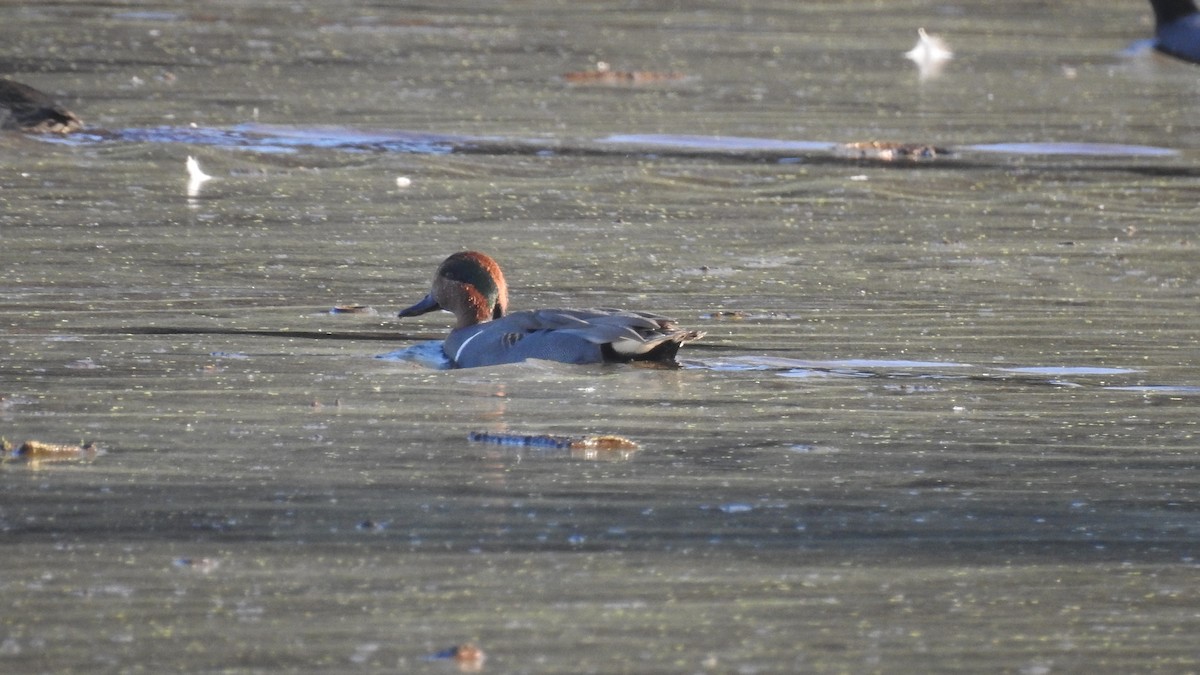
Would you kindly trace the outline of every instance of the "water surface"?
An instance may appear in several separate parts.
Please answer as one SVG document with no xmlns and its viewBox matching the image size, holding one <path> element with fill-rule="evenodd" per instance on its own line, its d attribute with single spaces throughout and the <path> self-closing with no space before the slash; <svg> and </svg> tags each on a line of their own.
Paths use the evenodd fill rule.
<svg viewBox="0 0 1200 675">
<path fill-rule="evenodd" d="M 903 3 L 709 3 L 680 8 L 544 2 L 434 8 L 231 1 L 210 7 L 48 3 L 8 8 L 0 56 L 6 74 L 59 95 L 93 127 L 73 140 L 0 137 L 0 432 L 12 441 L 98 442 L 107 452 L 81 461 L 3 464 L 0 539 L 4 554 L 0 671 L 450 671 L 455 664 L 426 657 L 467 641 L 483 647 L 490 672 L 1185 672 L 1197 669 L 1197 336 L 1195 67 L 1119 51 L 1149 31 L 1148 7 L 1082 1 L 1053 7 Z M 399 321 L 393 313 L 422 296 L 441 258 L 466 246 L 491 252 L 506 268 L 514 306 L 629 306 L 669 314 L 709 336 L 682 351 L 679 369 L 525 364 L 457 372 L 379 356 L 435 340 L 450 327 L 446 314 Z M 640 444 L 634 453 L 591 453 L 468 442 L 469 433 L 619 434 Z M 566 85 L 559 76 L 604 61 L 620 69 L 684 72 L 682 81 L 623 87 Z M 927 161 L 862 160 L 832 151 L 839 144 L 878 140 L 937 145 L 954 153 Z M 904 56 L 922 25 L 957 51 L 939 77 L 922 79 Z M 183 161 L 192 154 L 214 178 L 189 199 Z M 341 304 L 366 304 L 374 313 L 330 314 Z"/>
</svg>

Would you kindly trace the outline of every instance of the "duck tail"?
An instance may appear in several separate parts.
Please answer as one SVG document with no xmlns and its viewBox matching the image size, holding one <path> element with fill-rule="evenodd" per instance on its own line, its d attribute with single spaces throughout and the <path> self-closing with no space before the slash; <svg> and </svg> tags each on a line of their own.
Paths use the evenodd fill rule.
<svg viewBox="0 0 1200 675">
<path fill-rule="evenodd" d="M 636 361 L 669 362 L 674 361 L 680 348 L 683 344 L 703 338 L 706 333 L 702 331 L 687 331 L 675 330 L 661 335 L 656 339 L 650 339 L 638 344 L 636 350 L 621 350 L 622 346 L 626 347 L 630 346 L 630 342 L 603 344 L 606 360 L 615 361 Z"/>
</svg>

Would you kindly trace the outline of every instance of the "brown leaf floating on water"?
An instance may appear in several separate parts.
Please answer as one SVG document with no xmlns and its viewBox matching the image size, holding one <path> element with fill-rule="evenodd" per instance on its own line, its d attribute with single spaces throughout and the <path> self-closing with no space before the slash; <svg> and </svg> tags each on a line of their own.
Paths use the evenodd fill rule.
<svg viewBox="0 0 1200 675">
<path fill-rule="evenodd" d="M 573 441 L 570 446 L 571 449 L 598 450 L 634 450 L 638 449 L 638 445 L 633 441 L 624 437 L 613 435 L 599 435 L 584 437 Z"/>
<path fill-rule="evenodd" d="M 371 306 L 357 304 L 335 305 L 330 311 L 331 314 L 366 314 L 373 315 L 377 313 Z"/>
<path fill-rule="evenodd" d="M 875 159 L 884 161 L 909 160 L 925 160 L 952 154 L 948 149 L 932 145 L 909 143 L 904 143 L 877 141 L 843 143 L 838 149 L 840 155 L 865 159 Z"/>
<path fill-rule="evenodd" d="M 431 660 L 452 660 L 457 666 L 460 672 L 481 672 L 487 656 L 484 651 L 472 643 L 464 643 L 439 652 L 427 658 Z"/>
<path fill-rule="evenodd" d="M 455 662 L 459 667 L 460 671 L 465 672 L 477 672 L 481 671 L 486 660 L 486 654 L 476 646 L 472 644 L 463 644 L 455 648 L 453 658 Z"/>
<path fill-rule="evenodd" d="M 78 445 L 47 443 L 35 440 L 28 440 L 16 447 L 6 439 L 0 439 L 0 448 L 4 462 L 26 462 L 32 465 L 36 465 L 42 462 L 69 461 L 94 458 L 101 450 L 93 443 Z"/>
<path fill-rule="evenodd" d="M 750 319 L 752 314 L 743 310 L 717 310 L 702 316 L 701 318 L 712 320 L 725 321 L 740 321 Z"/>
<path fill-rule="evenodd" d="M 566 82 L 574 84 L 631 85 L 647 84 L 663 82 L 680 81 L 688 77 L 683 73 L 672 71 L 624 71 L 612 70 L 607 62 L 599 62 L 594 70 L 584 71 L 573 71 L 565 73 L 561 76 Z"/>
</svg>

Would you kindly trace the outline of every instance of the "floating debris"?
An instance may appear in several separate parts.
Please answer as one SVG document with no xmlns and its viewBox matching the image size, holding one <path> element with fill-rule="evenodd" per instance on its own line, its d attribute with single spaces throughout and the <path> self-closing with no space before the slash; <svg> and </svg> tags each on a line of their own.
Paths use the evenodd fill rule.
<svg viewBox="0 0 1200 675">
<path fill-rule="evenodd" d="M 329 314 L 359 314 L 376 315 L 377 311 L 373 308 L 367 305 L 351 304 L 346 305 L 339 305 L 335 306 L 330 310 Z"/>
<path fill-rule="evenodd" d="M 913 61 L 919 69 L 919 79 L 924 80 L 939 76 L 944 68 L 946 63 L 954 56 L 941 37 L 928 35 L 923 27 L 918 29 L 918 42 L 912 49 L 905 53 L 905 57 Z"/>
<path fill-rule="evenodd" d="M 453 660 L 461 672 L 481 672 L 486 659 L 486 654 L 478 647 L 469 643 L 465 643 L 450 648 L 429 656 L 426 660 Z"/>
<path fill-rule="evenodd" d="M 85 357 L 68 363 L 64 366 L 69 369 L 86 370 L 93 370 L 101 367 L 90 357 Z"/>
<path fill-rule="evenodd" d="M 201 188 L 204 183 L 213 178 L 202 170 L 197 160 L 193 156 L 188 156 L 186 160 L 186 168 L 188 173 L 189 179 L 187 187 L 187 197 L 198 197 Z"/>
<path fill-rule="evenodd" d="M 620 436 L 612 435 L 601 435 L 583 438 L 571 444 L 571 449 L 580 450 L 637 450 L 639 446 L 634 441 Z"/>
<path fill-rule="evenodd" d="M 27 440 L 18 446 L 14 445 L 6 439 L 0 438 L 0 454 L 3 462 L 24 462 L 34 466 L 44 462 L 59 462 L 91 459 L 102 452 L 93 442 L 78 445 L 47 443 L 35 440 Z"/>
<path fill-rule="evenodd" d="M 741 310 L 720 310 L 711 312 L 701 316 L 700 318 L 708 320 L 729 321 L 740 321 L 750 319 L 751 313 Z"/>
<path fill-rule="evenodd" d="M 877 141 L 842 143 L 835 148 L 835 154 L 847 157 L 885 161 L 909 160 L 914 161 L 932 159 L 953 154 L 948 149 L 931 145 Z"/>
<path fill-rule="evenodd" d="M 581 450 L 635 450 L 639 447 L 636 442 L 621 436 L 611 435 L 580 436 L 540 435 L 529 435 L 473 431 L 468 436 L 468 441 L 502 445 Z"/>
<path fill-rule="evenodd" d="M 687 75 L 679 72 L 669 71 L 613 71 L 608 63 L 602 61 L 597 63 L 594 70 L 584 71 L 574 71 L 565 73 L 561 76 L 566 82 L 574 84 L 634 85 L 685 80 Z"/>
<path fill-rule="evenodd" d="M 327 404 L 326 404 L 319 400 L 314 400 L 308 405 L 313 411 L 320 410 L 325 408 Z M 341 397 L 334 399 L 332 406 L 336 408 L 341 408 L 342 404 Z"/>
<path fill-rule="evenodd" d="M 187 570 L 206 575 L 216 571 L 220 566 L 220 561 L 213 558 L 190 558 L 185 557 L 174 559 L 173 565 L 178 568 Z"/>
<path fill-rule="evenodd" d="M 246 360 L 250 359 L 250 356 L 241 352 L 237 352 L 218 351 L 210 353 L 210 356 L 217 358 L 221 358 L 242 360 Z"/>
</svg>

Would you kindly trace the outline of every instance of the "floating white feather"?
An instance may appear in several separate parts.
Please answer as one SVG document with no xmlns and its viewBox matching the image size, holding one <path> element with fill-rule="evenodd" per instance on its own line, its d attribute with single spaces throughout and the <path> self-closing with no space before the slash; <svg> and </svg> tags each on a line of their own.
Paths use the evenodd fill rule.
<svg viewBox="0 0 1200 675">
<path fill-rule="evenodd" d="M 939 36 L 929 35 L 923 27 L 918 29 L 918 42 L 912 49 L 905 53 L 905 57 L 911 60 L 918 66 L 920 79 L 925 79 L 939 76 L 946 62 L 953 58 L 953 53 Z"/>
<path fill-rule="evenodd" d="M 186 162 L 186 167 L 189 178 L 187 189 L 187 197 L 193 197 L 197 196 L 203 183 L 213 178 L 204 172 L 195 158 L 188 155 Z"/>
</svg>

